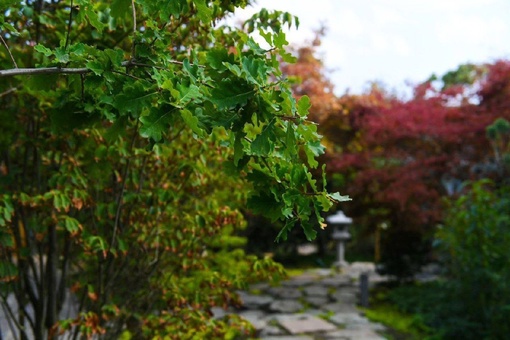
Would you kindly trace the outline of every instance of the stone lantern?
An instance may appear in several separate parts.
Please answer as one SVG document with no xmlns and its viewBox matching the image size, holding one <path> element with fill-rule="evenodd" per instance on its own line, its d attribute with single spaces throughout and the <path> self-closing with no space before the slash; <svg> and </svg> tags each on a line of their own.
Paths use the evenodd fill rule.
<svg viewBox="0 0 510 340">
<path fill-rule="evenodd" d="M 352 218 L 347 217 L 342 211 L 338 211 L 334 214 L 326 218 L 327 223 L 334 227 L 332 238 L 336 241 L 337 245 L 337 257 L 338 255 L 336 266 L 341 267 L 348 265 L 348 264 L 345 260 L 345 243 L 351 238 L 351 234 L 349 233 L 348 228 L 352 223 Z"/>
</svg>

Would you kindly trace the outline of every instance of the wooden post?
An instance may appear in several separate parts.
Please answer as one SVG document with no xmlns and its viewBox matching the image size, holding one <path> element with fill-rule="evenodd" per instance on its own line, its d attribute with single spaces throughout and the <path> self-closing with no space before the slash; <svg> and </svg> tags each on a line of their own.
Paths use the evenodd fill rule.
<svg viewBox="0 0 510 340">
<path fill-rule="evenodd" d="M 369 278 L 368 273 L 364 272 L 360 274 L 359 283 L 360 281 L 360 306 L 365 308 L 369 307 Z"/>
</svg>

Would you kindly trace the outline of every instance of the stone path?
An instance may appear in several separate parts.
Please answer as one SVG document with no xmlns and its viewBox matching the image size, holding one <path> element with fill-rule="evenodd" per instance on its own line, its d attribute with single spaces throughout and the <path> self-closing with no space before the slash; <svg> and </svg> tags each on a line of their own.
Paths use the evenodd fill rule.
<svg viewBox="0 0 510 340">
<path fill-rule="evenodd" d="M 384 279 L 375 273 L 373 264 L 367 263 L 354 263 L 338 271 L 327 269 L 317 269 L 309 270 L 300 275 L 291 278 L 274 287 L 264 283 L 251 286 L 249 291 L 239 293 L 243 303 L 242 309 L 232 311 L 250 322 L 257 329 L 259 340 L 331 340 L 335 339 L 372 340 L 386 339 L 381 335 L 385 329 L 383 325 L 371 322 L 357 309 L 359 298 L 359 275 L 363 272 L 367 272 L 372 283 Z M 217 317 L 223 316 L 226 312 L 217 308 L 214 312 Z"/>
</svg>

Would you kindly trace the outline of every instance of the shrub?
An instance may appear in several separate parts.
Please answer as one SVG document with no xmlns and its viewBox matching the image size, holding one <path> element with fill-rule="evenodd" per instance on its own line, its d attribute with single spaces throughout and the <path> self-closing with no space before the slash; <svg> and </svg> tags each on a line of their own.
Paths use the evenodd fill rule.
<svg viewBox="0 0 510 340">
<path fill-rule="evenodd" d="M 467 193 L 456 200 L 449 203 L 445 225 L 437 231 L 437 244 L 443 255 L 449 280 L 448 281 L 450 295 L 446 297 L 452 306 L 450 317 L 458 322 L 443 325 L 446 329 L 446 336 L 462 335 L 466 338 L 503 338 L 510 333 L 510 268 L 510 203 L 509 188 L 494 189 L 490 180 L 482 180 L 471 184 Z"/>
</svg>

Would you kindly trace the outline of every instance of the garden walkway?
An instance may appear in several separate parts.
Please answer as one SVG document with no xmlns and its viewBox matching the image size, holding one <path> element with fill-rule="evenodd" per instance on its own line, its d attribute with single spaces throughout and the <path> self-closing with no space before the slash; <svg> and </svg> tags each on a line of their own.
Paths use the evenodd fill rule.
<svg viewBox="0 0 510 340">
<path fill-rule="evenodd" d="M 328 269 L 318 269 L 308 270 L 298 276 L 294 276 L 275 287 L 268 284 L 258 284 L 251 286 L 249 292 L 239 292 L 243 303 L 243 308 L 234 312 L 252 323 L 258 332 L 259 339 L 266 340 L 329 340 L 335 339 L 378 340 L 385 339 L 382 335 L 385 329 L 383 325 L 369 321 L 357 307 L 359 300 L 359 277 L 362 272 L 369 273 L 370 282 L 384 279 L 375 273 L 373 264 L 367 263 L 354 263 L 339 272 Z M 220 309 L 215 311 L 216 316 L 221 317 L 225 312 Z"/>
</svg>

